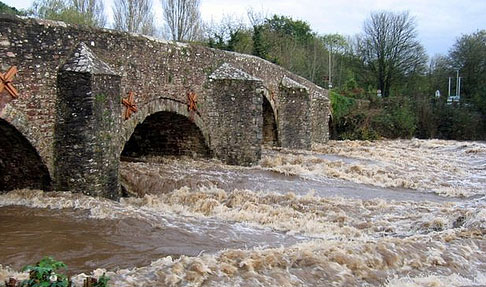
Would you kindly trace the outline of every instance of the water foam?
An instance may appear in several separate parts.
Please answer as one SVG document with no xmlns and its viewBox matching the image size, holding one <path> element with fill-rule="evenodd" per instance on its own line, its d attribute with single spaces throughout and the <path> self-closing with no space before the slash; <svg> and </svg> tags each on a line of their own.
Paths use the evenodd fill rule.
<svg viewBox="0 0 486 287">
<path fill-rule="evenodd" d="M 291 193 L 263 192 L 224 188 L 208 184 L 204 187 L 197 184 L 173 189 L 167 188 L 161 193 L 151 194 L 149 189 L 159 189 L 161 179 L 157 163 L 138 163 L 132 166 L 136 179 L 131 182 L 132 189 L 139 190 L 141 197 L 122 199 L 119 203 L 70 193 L 44 193 L 40 191 L 18 190 L 0 196 L 0 206 L 21 205 L 37 208 L 61 209 L 65 208 L 86 210 L 93 218 L 138 218 L 153 223 L 164 219 L 168 225 L 175 217 L 189 222 L 194 219 L 230 222 L 247 229 L 252 227 L 267 228 L 301 236 L 305 240 L 287 247 L 271 248 L 230 249 L 211 254 L 202 254 L 194 257 L 182 256 L 177 259 L 170 257 L 161 258 L 144 267 L 115 270 L 96 269 L 93 274 L 98 277 L 105 271 L 112 279 L 111 286 L 389 286 L 447 286 L 484 285 L 486 268 L 486 200 L 478 199 L 449 203 L 346 199 L 338 197 L 323 198 L 311 193 L 302 196 Z M 361 183 L 389 186 L 399 186 L 440 193 L 447 196 L 484 194 L 484 187 L 475 186 L 485 177 L 480 156 L 485 152 L 485 144 L 442 141 L 406 141 L 360 142 L 332 142 L 327 146 L 317 146 L 313 152 L 295 151 L 282 151 L 274 158 L 267 156 L 262 160 L 261 167 L 284 173 L 317 178 L 331 176 Z M 27 276 L 0 266 L 0 280 L 12 276 Z M 207 168 L 207 163 L 194 161 L 186 166 L 195 170 Z M 77 286 L 81 286 L 86 274 L 73 276 Z M 328 153 L 335 155 L 334 159 L 325 158 Z M 182 162 L 178 168 L 183 168 L 186 163 Z M 230 171 L 239 173 L 237 167 Z"/>
<path fill-rule="evenodd" d="M 288 175 L 297 175 L 314 179 L 321 177 L 329 177 L 338 178 L 358 183 L 373 185 L 387 188 L 396 187 L 431 192 L 450 197 L 467 197 L 486 194 L 486 161 L 482 155 L 486 152 L 486 144 L 477 142 L 463 142 L 436 140 L 415 140 L 379 141 L 374 142 L 362 141 L 331 141 L 327 144 L 314 146 L 313 152 L 296 151 L 288 151 L 264 156 L 261 161 L 261 167 Z M 342 159 L 329 159 L 329 156 L 338 156 Z"/>
</svg>

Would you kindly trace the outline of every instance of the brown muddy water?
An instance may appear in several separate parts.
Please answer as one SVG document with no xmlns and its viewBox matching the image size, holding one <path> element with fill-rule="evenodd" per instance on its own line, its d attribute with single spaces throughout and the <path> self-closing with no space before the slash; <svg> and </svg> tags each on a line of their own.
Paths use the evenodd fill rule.
<svg viewBox="0 0 486 287">
<path fill-rule="evenodd" d="M 331 142 L 327 145 L 314 147 L 313 151 L 266 150 L 259 166 L 249 168 L 228 166 L 212 160 L 196 160 L 185 158 L 146 158 L 122 163 L 121 173 L 127 193 L 135 196 L 116 202 L 68 193 L 45 193 L 41 191 L 21 190 L 0 195 L 0 283 L 9 276 L 24 277 L 28 275 L 15 272 L 22 266 L 40 259 L 45 254 L 67 262 L 70 274 L 91 273 L 98 276 L 105 272 L 111 277 L 111 286 L 480 286 L 486 283 L 486 143 L 468 142 L 411 140 L 407 141 L 352 142 Z M 75 282 L 79 287 L 85 274 L 74 275 Z"/>
<path fill-rule="evenodd" d="M 0 259 L 2 263 L 19 269 L 35 258 L 41 258 L 47 254 L 56 258 L 61 258 L 70 267 L 69 272 L 73 274 L 92 271 L 97 268 L 114 269 L 148 265 L 153 260 L 167 256 L 177 258 L 182 255 L 195 256 L 205 253 L 212 253 L 227 248 L 276 247 L 293 244 L 298 241 L 293 237 L 262 229 L 249 229 L 239 224 L 232 224 L 210 220 L 182 220 L 174 218 L 160 218 L 156 225 L 146 220 L 132 218 L 112 219 L 105 219 L 90 218 L 87 211 L 64 209 L 31 208 L 22 206 L 9 206 L 0 208 L 0 230 L 2 230 L 1 252 Z"/>
</svg>

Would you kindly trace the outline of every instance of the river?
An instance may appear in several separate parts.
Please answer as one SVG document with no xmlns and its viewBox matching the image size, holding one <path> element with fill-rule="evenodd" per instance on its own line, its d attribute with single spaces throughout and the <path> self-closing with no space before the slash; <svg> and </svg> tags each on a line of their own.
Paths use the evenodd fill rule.
<svg viewBox="0 0 486 287">
<path fill-rule="evenodd" d="M 127 196 L 118 202 L 68 193 L 19 190 L 0 195 L 0 251 L 0 282 L 11 276 L 25 279 L 26 273 L 16 273 L 24 265 L 34 263 L 46 254 L 65 262 L 69 267 L 68 272 L 79 287 L 86 274 L 101 275 L 104 271 L 111 279 L 111 286 L 470 286 L 486 284 L 486 143 L 465 141 L 409 140 L 365 142 L 330 142 L 307 151 L 265 149 L 259 165 L 252 167 L 227 166 L 215 160 L 168 157 L 140 158 L 122 162 L 121 175 Z"/>
</svg>

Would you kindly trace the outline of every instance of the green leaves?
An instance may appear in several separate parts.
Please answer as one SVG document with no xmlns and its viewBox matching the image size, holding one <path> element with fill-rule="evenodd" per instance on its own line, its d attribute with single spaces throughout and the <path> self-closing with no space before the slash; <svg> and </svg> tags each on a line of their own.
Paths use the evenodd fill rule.
<svg viewBox="0 0 486 287">
<path fill-rule="evenodd" d="M 105 273 L 103 273 L 103 275 L 99 278 L 97 283 L 93 286 L 96 287 L 104 287 L 108 286 L 108 282 L 110 279 L 110 278 L 105 276 Z"/>
<path fill-rule="evenodd" d="M 344 117 L 345 116 L 350 113 L 351 109 L 353 108 L 355 104 L 355 100 L 351 98 L 345 97 L 335 92 L 331 91 L 329 94 L 330 100 L 331 100 L 332 110 L 333 117 L 337 120 Z"/>
<path fill-rule="evenodd" d="M 98 0 L 35 0 L 29 10 L 29 14 L 40 18 L 61 21 L 68 23 L 99 27 L 104 27 L 106 23 L 106 19 L 104 12 L 103 2 Z"/>
<path fill-rule="evenodd" d="M 24 267 L 22 271 L 29 271 L 29 278 L 21 282 L 20 287 L 72 287 L 71 282 L 67 276 L 63 274 L 57 273 L 58 269 L 67 268 L 66 264 L 60 261 L 57 261 L 51 257 L 45 257 L 34 266 L 30 265 Z M 85 283 L 86 285 L 87 281 L 92 283 L 86 286 L 97 287 L 107 287 L 110 279 L 104 274 L 99 278 L 97 279 L 89 277 L 86 279 Z"/>
<path fill-rule="evenodd" d="M 34 266 L 29 265 L 24 267 L 22 270 L 30 273 L 29 279 L 22 281 L 21 284 L 22 287 L 69 287 L 70 283 L 66 275 L 55 273 L 59 269 L 68 267 L 62 262 L 54 260 L 52 257 L 45 257 Z"/>
<path fill-rule="evenodd" d="M 63 262 L 54 260 L 53 258 L 49 257 L 44 257 L 38 264 L 39 267 L 47 268 L 51 268 L 55 270 L 59 269 L 60 268 L 65 268 L 66 266 Z"/>
<path fill-rule="evenodd" d="M 25 13 L 24 11 L 20 11 L 18 10 L 14 7 L 12 7 L 0 1 L 0 13 L 4 13 L 14 15 L 24 15 Z"/>
</svg>

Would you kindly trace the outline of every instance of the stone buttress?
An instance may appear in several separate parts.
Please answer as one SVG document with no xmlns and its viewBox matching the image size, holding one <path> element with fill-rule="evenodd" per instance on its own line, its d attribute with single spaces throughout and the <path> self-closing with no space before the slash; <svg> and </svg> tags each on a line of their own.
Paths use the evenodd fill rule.
<svg viewBox="0 0 486 287">
<path fill-rule="evenodd" d="M 311 126 L 310 121 L 310 108 L 311 104 L 308 89 L 304 86 L 287 77 L 284 77 L 279 86 L 279 95 L 278 100 L 280 109 L 279 110 L 278 118 L 279 138 L 281 147 L 295 149 L 310 149 L 311 145 L 311 139 L 310 130 Z"/>
<path fill-rule="evenodd" d="M 261 156 L 262 126 L 263 125 L 262 112 L 262 99 L 263 95 L 262 86 L 262 81 L 228 64 L 224 64 L 209 76 L 210 86 L 208 101 L 209 110 L 208 115 L 211 133 L 211 148 L 217 158 L 228 164 L 239 165 L 250 165 L 258 163 Z"/>
<path fill-rule="evenodd" d="M 96 196 L 102 196 L 114 199 L 118 198 L 120 193 L 118 174 L 119 162 L 118 149 L 119 142 L 118 137 L 121 121 L 121 107 L 120 103 L 121 87 L 121 77 L 114 72 L 109 66 L 97 58 L 85 44 L 81 43 L 76 48 L 72 56 L 61 68 L 58 73 L 57 88 L 56 116 L 54 142 L 55 185 L 57 190 L 66 190 Z"/>
</svg>

